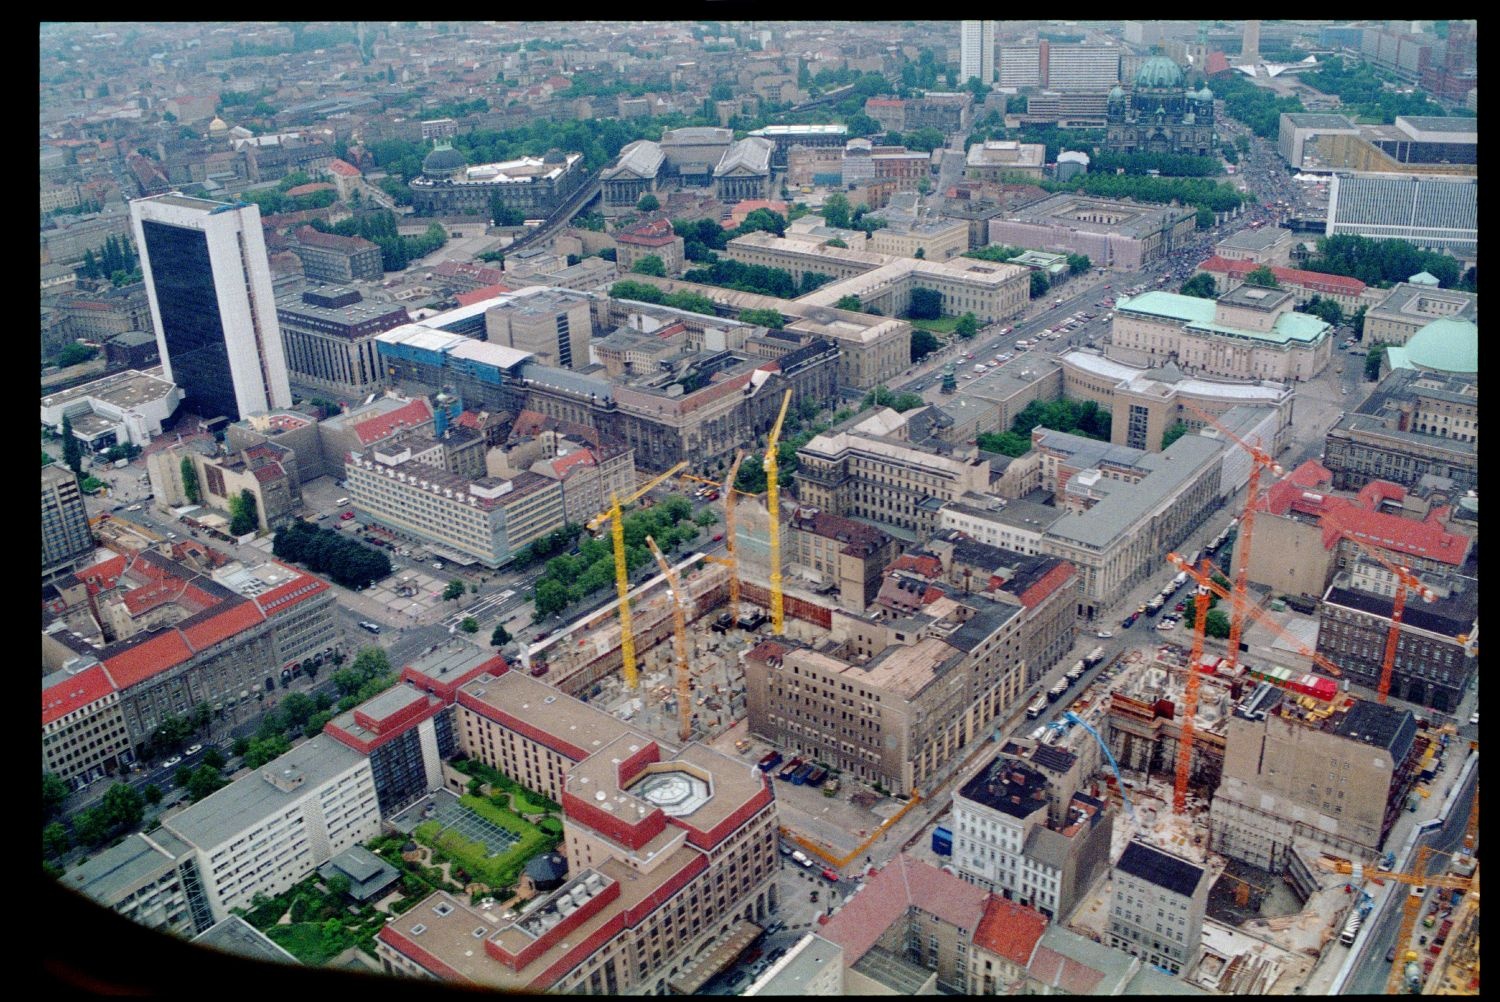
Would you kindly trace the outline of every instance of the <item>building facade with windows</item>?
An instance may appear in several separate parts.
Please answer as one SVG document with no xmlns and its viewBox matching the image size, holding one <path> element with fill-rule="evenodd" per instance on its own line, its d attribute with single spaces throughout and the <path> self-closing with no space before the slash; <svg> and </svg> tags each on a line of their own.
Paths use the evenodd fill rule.
<svg viewBox="0 0 1500 1002">
<path fill-rule="evenodd" d="M 374 336 L 407 323 L 410 319 L 402 307 L 366 301 L 357 289 L 330 287 L 285 294 L 277 298 L 277 314 L 282 333 L 290 381 L 352 402 L 381 388 L 383 380 Z"/>
<path fill-rule="evenodd" d="M 538 286 L 520 290 L 484 310 L 486 341 L 528 353 L 544 364 L 566 369 L 580 369 L 589 365 L 589 346 L 593 329 L 593 296 L 565 289 Z"/>
<path fill-rule="evenodd" d="M 134 760 L 129 732 L 120 705 L 119 693 L 105 668 L 94 659 L 82 656 L 42 679 L 42 768 L 79 790 L 96 780 L 126 771 Z"/>
<path fill-rule="evenodd" d="M 306 278 L 318 281 L 345 283 L 356 280 L 380 281 L 384 276 L 382 253 L 379 247 L 369 240 L 355 236 L 346 237 L 319 231 L 309 226 L 296 231 L 292 249 L 302 264 Z"/>
<path fill-rule="evenodd" d="M 338 854 L 377 835 L 381 816 L 369 759 L 324 735 L 319 735 L 164 821 L 162 827 L 196 850 L 208 902 L 215 922 L 226 918 L 234 908 L 248 907 L 257 894 L 273 896 L 292 886 Z"/>
<path fill-rule="evenodd" d="M 1213 156 L 1217 150 L 1214 96 L 1206 85 L 1198 92 L 1188 88 L 1183 72 L 1176 63 L 1164 56 L 1152 56 L 1141 63 L 1129 92 L 1118 85 L 1109 90 L 1108 99 L 1106 148 L 1115 152 Z M 1095 79 L 1103 75 L 1096 68 Z"/>
<path fill-rule="evenodd" d="M 521 211 L 530 218 L 545 218 L 563 204 L 586 180 L 582 153 L 550 150 L 542 157 L 525 156 L 505 162 L 467 166 L 464 156 L 445 142 L 441 142 L 424 160 L 421 174 L 409 182 L 416 213 L 420 215 L 464 214 L 472 212 L 488 218 L 492 198 L 498 198 L 502 206 Z"/>
<path fill-rule="evenodd" d="M 989 221 L 988 238 L 991 243 L 1087 255 L 1094 265 L 1122 271 L 1135 271 L 1178 254 L 1196 232 L 1196 211 L 1190 207 L 1146 205 L 1062 192 Z"/>
<path fill-rule="evenodd" d="M 1450 373 L 1397 368 L 1386 375 L 1355 411 L 1346 414 L 1326 433 L 1323 463 L 1332 474 L 1335 488 L 1357 490 L 1373 480 L 1391 481 L 1411 490 L 1426 476 L 1449 478 L 1460 492 L 1478 488 L 1478 373 Z"/>
<path fill-rule="evenodd" d="M 86 896 L 140 926 L 190 938 L 210 928 L 215 921 L 203 883 L 198 853 L 166 828 L 158 828 L 131 836 L 71 869 L 61 879 L 62 885 Z"/>
<path fill-rule="evenodd" d="M 1106 942 L 1172 974 L 1185 977 L 1192 969 L 1201 951 L 1202 927 L 1212 880 L 1205 868 L 1136 839 L 1130 842 L 1114 868 Z"/>
<path fill-rule="evenodd" d="M 960 71 L 958 81 L 961 85 L 973 78 L 988 86 L 995 80 L 995 59 L 997 22 L 992 20 L 965 20 L 960 22 Z"/>
<path fill-rule="evenodd" d="M 224 203 L 166 193 L 131 202 L 131 219 L 166 379 L 185 389 L 187 405 L 204 417 L 227 416 L 234 420 L 247 413 L 291 405 L 287 368 L 259 211 L 255 204 Z"/>
<path fill-rule="evenodd" d="M 92 556 L 95 546 L 87 512 L 77 477 L 64 465 L 55 462 L 41 469 L 41 502 L 40 521 L 42 540 L 42 577 L 46 578 L 67 573 Z"/>
<path fill-rule="evenodd" d="M 1404 345 L 1427 324 L 1439 319 L 1455 319 L 1478 323 L 1477 294 L 1427 285 L 1402 282 L 1393 287 L 1380 303 L 1369 308 L 1365 317 L 1364 343 L 1372 345 Z"/>
<path fill-rule="evenodd" d="M 1330 183 L 1325 235 L 1355 235 L 1377 240 L 1402 239 L 1426 249 L 1446 252 L 1466 262 L 1477 259 L 1478 227 L 1477 177 L 1450 175 L 1350 172 L 1335 172 Z"/>
</svg>

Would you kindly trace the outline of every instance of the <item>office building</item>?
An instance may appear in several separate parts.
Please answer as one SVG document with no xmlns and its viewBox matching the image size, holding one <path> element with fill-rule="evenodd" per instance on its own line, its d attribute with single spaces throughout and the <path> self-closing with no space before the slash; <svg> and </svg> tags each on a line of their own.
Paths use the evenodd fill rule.
<svg viewBox="0 0 1500 1002">
<path fill-rule="evenodd" d="M 82 561 L 87 561 L 94 553 L 94 542 L 84 501 L 77 477 L 63 464 L 55 462 L 41 469 L 42 577 L 46 578 L 70 572 Z"/>
<path fill-rule="evenodd" d="M 338 854 L 377 835 L 381 817 L 368 758 L 324 735 L 319 735 L 163 821 L 162 828 L 196 850 L 206 896 L 215 921 L 224 919 L 236 908 L 248 907 L 257 895 L 274 896 L 303 879 Z"/>
<path fill-rule="evenodd" d="M 1326 235 L 1349 234 L 1375 239 L 1402 239 L 1426 249 L 1443 251 L 1468 262 L 1476 259 L 1478 233 L 1477 178 L 1448 175 L 1347 172 L 1335 172 L 1330 183 Z"/>
<path fill-rule="evenodd" d="M 92 656 L 82 653 L 42 679 L 42 768 L 78 790 L 99 779 L 124 773 L 134 760 L 129 734 L 120 706 L 118 691 L 105 668 Z"/>
<path fill-rule="evenodd" d="M 1410 596 L 1400 624 L 1390 686 L 1391 696 L 1447 714 L 1456 710 L 1477 672 L 1477 580 L 1456 573 L 1436 574 L 1416 574 L 1436 595 L 1430 604 Z M 1338 575 L 1321 599 L 1317 651 L 1342 667 L 1349 680 L 1376 690 L 1381 678 L 1390 629 L 1396 583 L 1388 570 L 1361 557 L 1351 561 L 1349 572 Z"/>
<path fill-rule="evenodd" d="M 1342 416 L 1326 435 L 1323 463 L 1333 476 L 1334 487 L 1354 491 L 1379 478 L 1414 490 L 1426 476 L 1450 479 L 1458 493 L 1478 488 L 1478 374 L 1401 367 L 1388 373 L 1357 409 Z"/>
<path fill-rule="evenodd" d="M 131 202 L 131 217 L 166 379 L 185 389 L 187 406 L 202 417 L 225 416 L 234 420 L 247 413 L 291 405 L 287 371 L 258 206 L 252 203 L 232 204 L 168 194 Z"/>
<path fill-rule="evenodd" d="M 606 715 L 516 671 L 478 677 L 457 689 L 461 739 L 465 752 L 561 804 L 569 878 L 519 916 L 436 892 L 377 933 L 377 952 L 387 972 L 521 991 L 693 994 L 749 945 L 777 903 L 776 808 L 769 778 L 699 744 L 689 744 L 670 758 L 651 740 Z"/>
<path fill-rule="evenodd" d="M 1058 93 L 1053 90 L 1028 96 L 1026 110 L 1021 117 L 1022 124 L 1055 125 L 1059 128 L 1080 128 L 1103 129 L 1107 124 L 1108 99 L 1106 92 L 1088 93 Z M 1059 154 L 1059 165 L 1066 162 L 1062 158 L 1065 154 Z M 1077 151 L 1069 151 L 1076 156 L 1085 156 Z M 1057 180 L 1066 180 L 1069 178 L 1060 176 Z"/>
<path fill-rule="evenodd" d="M 443 786 L 442 763 L 457 753 L 451 702 L 406 685 L 399 685 L 330 720 L 323 733 L 331 739 L 367 757 L 381 817 L 391 817 L 422 796 Z M 477 661 L 485 667 L 490 660 L 502 665 L 501 661 L 480 656 Z M 439 656 L 451 657 L 455 652 L 444 649 Z"/>
<path fill-rule="evenodd" d="M 1281 113 L 1279 120 L 1277 150 L 1294 170 L 1301 171 L 1307 161 L 1307 153 L 1317 150 L 1317 137 L 1339 135 L 1360 136 L 1360 128 L 1350 119 L 1343 115 L 1331 113 Z M 1306 164 L 1315 168 L 1318 164 L 1313 157 L 1314 162 Z"/>
<path fill-rule="evenodd" d="M 1428 285 L 1403 282 L 1395 285 L 1378 304 L 1370 307 L 1366 314 L 1363 342 L 1368 345 L 1406 345 L 1416 333 L 1432 321 L 1445 318 L 1467 321 L 1477 324 L 1477 294 Z"/>
<path fill-rule="evenodd" d="M 1109 356 L 1129 364 L 1154 368 L 1173 362 L 1187 373 L 1223 379 L 1298 382 L 1314 379 L 1333 357 L 1332 327 L 1314 315 L 1293 311 L 1295 296 L 1289 291 L 1242 284 L 1215 300 L 1154 291 L 1118 301 L 1111 326 Z"/>
<path fill-rule="evenodd" d="M 953 862 L 963 880 L 1035 909 L 1055 921 L 1064 922 L 1108 865 L 1114 811 L 1081 789 L 1077 757 L 1067 750 L 1043 744 L 1006 740 L 1001 751 L 966 782 L 954 796 L 951 823 L 954 841 Z"/>
<path fill-rule="evenodd" d="M 409 322 L 404 307 L 364 300 L 358 289 L 327 287 L 283 294 L 276 299 L 277 315 L 281 329 L 289 379 L 298 385 L 351 403 L 381 388 L 383 380 L 374 336 Z"/>
<path fill-rule="evenodd" d="M 1047 48 L 1047 71 L 1043 86 L 1052 91 L 1068 93 L 1104 94 L 1120 82 L 1121 49 L 1116 46 L 1049 44 Z"/>
<path fill-rule="evenodd" d="M 533 355 L 541 363 L 566 369 L 580 369 L 589 365 L 589 344 L 593 328 L 593 296 L 568 290 L 538 286 L 520 290 L 487 307 L 484 312 L 486 341 Z"/>
<path fill-rule="evenodd" d="M 132 369 L 112 374 L 42 397 L 40 412 L 42 424 L 61 434 L 64 417 L 69 420 L 74 437 L 84 444 L 86 453 L 102 452 L 116 445 L 130 444 L 143 447 L 162 434 L 163 424 L 175 414 L 184 397 L 183 391 L 167 379 L 159 378 L 160 369 L 152 370 L 155 374 Z"/>
<path fill-rule="evenodd" d="M 989 242 L 1087 255 L 1095 266 L 1134 272 L 1178 254 L 1196 230 L 1196 214 L 1191 207 L 1149 206 L 1062 192 L 989 221 Z"/>
<path fill-rule="evenodd" d="M 1201 950 L 1202 928 L 1211 881 L 1206 868 L 1133 838 L 1115 865 L 1106 942 L 1174 975 L 1184 976 L 1192 970 Z"/>
<path fill-rule="evenodd" d="M 1292 248 L 1295 242 L 1294 235 L 1290 230 L 1275 226 L 1258 229 L 1243 229 L 1220 241 L 1214 248 L 1215 256 L 1226 261 L 1248 261 L 1254 264 L 1275 267 L 1289 267 Z"/>
<path fill-rule="evenodd" d="M 960 22 L 960 71 L 958 81 L 961 85 L 972 79 L 978 79 L 982 84 L 989 85 L 995 80 L 995 55 L 997 22 L 985 20 L 965 20 Z"/>
<path fill-rule="evenodd" d="M 1311 840 L 1346 858 L 1373 859 L 1379 854 L 1417 779 L 1419 762 L 1428 744 L 1409 710 L 1339 695 L 1309 711 L 1303 703 L 1311 698 L 1262 682 L 1243 699 L 1228 720 L 1222 781 L 1212 799 L 1209 849 L 1276 873 L 1285 865 L 1294 837 Z"/>
<path fill-rule="evenodd" d="M 442 317 L 469 314 L 465 322 L 478 319 L 480 333 L 484 328 L 486 310 L 495 303 L 491 300 L 455 310 L 423 323 L 406 324 L 377 334 L 374 339 L 382 373 L 392 385 L 433 393 L 446 390 L 458 396 L 468 408 L 517 413 L 524 407 L 525 392 L 520 368 L 533 357 L 527 352 L 460 333 L 445 331 L 429 325 Z M 522 330 L 545 330 L 545 320 Z M 552 326 L 554 340 L 558 324 L 554 316 Z M 570 328 L 568 346 L 571 352 L 572 336 Z"/>
<path fill-rule="evenodd" d="M 158 827 L 147 833 L 136 833 L 69 870 L 60 880 L 63 886 L 82 894 L 140 926 L 189 938 L 208 930 L 215 922 L 204 887 L 197 851 L 167 829 Z"/>
<path fill-rule="evenodd" d="M 784 532 L 785 559 L 797 575 L 804 576 L 815 589 L 835 597 L 841 607 L 862 614 L 879 591 L 883 570 L 898 554 L 898 545 L 892 536 L 872 526 L 823 512 L 815 506 L 790 506 L 790 516 Z"/>
<path fill-rule="evenodd" d="M 999 86 L 1006 89 L 1039 88 L 1044 86 L 1045 53 L 1037 44 L 999 47 L 998 66 Z"/>
</svg>

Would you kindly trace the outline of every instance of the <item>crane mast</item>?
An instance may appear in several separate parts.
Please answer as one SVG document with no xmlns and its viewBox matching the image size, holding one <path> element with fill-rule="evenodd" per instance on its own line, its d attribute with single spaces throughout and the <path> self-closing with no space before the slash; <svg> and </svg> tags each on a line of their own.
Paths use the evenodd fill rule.
<svg viewBox="0 0 1500 1002">
<path fill-rule="evenodd" d="M 692 737 L 690 669 L 684 608 L 684 598 L 679 586 L 678 575 L 670 566 L 652 537 L 648 535 L 646 541 L 670 587 L 673 607 L 674 638 L 677 657 L 676 681 L 679 724 L 679 739 L 685 743 Z"/>
<path fill-rule="evenodd" d="M 767 478 L 768 512 L 769 516 L 771 617 L 774 635 L 782 635 L 784 631 L 779 514 L 779 497 L 777 453 L 781 431 L 792 393 L 789 388 L 785 393 L 778 416 L 770 435 L 763 465 Z"/>
</svg>

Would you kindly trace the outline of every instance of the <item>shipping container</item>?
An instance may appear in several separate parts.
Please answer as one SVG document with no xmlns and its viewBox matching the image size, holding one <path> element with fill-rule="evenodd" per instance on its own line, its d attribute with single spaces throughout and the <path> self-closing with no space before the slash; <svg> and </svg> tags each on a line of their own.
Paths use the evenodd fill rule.
<svg viewBox="0 0 1500 1002">
<path fill-rule="evenodd" d="M 939 855 L 947 856 L 952 854 L 952 833 L 947 827 L 939 826 L 934 829 L 931 844 L 933 852 Z"/>
</svg>

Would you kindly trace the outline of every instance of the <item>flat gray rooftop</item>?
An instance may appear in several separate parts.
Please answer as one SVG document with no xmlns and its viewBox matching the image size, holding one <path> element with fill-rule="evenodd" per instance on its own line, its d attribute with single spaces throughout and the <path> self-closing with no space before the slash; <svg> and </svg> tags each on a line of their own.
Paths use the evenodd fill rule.
<svg viewBox="0 0 1500 1002">
<path fill-rule="evenodd" d="M 176 866 L 182 858 L 192 855 L 193 848 L 165 829 L 156 829 L 148 835 L 138 834 L 131 835 L 118 845 L 104 851 L 69 871 L 61 879 L 62 884 L 97 901 L 111 905 L 142 885 L 158 878 Z"/>
<path fill-rule="evenodd" d="M 300 963 L 294 956 L 238 916 L 231 916 L 194 937 L 192 942 L 224 952 L 263 961 L 295 964 Z"/>
<path fill-rule="evenodd" d="M 183 839 L 204 850 L 209 850 L 308 793 L 333 777 L 352 768 L 363 759 L 362 755 L 324 735 L 320 734 L 188 808 L 164 823 Z M 300 771 L 304 781 L 290 792 L 283 791 L 263 777 L 266 772 L 283 773 L 289 769 Z"/>
</svg>

